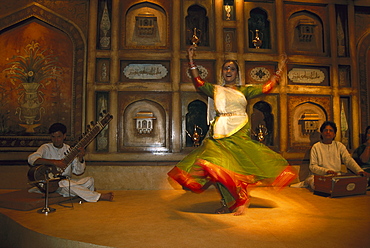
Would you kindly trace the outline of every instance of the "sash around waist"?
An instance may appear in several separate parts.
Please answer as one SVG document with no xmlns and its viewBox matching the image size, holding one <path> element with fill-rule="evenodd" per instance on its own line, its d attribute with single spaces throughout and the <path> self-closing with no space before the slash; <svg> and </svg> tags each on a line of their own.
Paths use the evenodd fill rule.
<svg viewBox="0 0 370 248">
<path fill-rule="evenodd" d="M 231 112 L 229 113 L 216 113 L 216 116 L 222 117 L 225 116 L 246 116 L 247 114 L 248 113 L 236 112 Z"/>
</svg>

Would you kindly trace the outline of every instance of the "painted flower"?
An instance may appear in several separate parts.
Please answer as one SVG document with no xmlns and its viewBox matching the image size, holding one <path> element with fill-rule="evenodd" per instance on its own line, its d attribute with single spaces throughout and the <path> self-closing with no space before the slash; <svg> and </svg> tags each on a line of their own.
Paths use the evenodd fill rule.
<svg viewBox="0 0 370 248">
<path fill-rule="evenodd" d="M 53 54 L 45 55 L 46 50 L 41 51 L 39 43 L 33 41 L 29 44 L 28 44 L 24 50 L 25 51 L 25 55 L 12 56 L 14 61 L 9 63 L 10 67 L 4 70 L 10 78 L 14 81 L 18 80 L 22 83 L 41 83 L 45 80 L 47 80 L 60 77 L 59 71 L 62 69 L 56 65 L 58 62 L 57 57 L 52 57 Z"/>
</svg>

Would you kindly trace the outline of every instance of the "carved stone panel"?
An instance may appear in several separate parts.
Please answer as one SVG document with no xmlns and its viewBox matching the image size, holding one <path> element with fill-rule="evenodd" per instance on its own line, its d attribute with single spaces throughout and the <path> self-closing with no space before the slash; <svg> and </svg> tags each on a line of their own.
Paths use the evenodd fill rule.
<svg viewBox="0 0 370 248">
<path fill-rule="evenodd" d="M 236 33 L 236 29 L 232 28 L 226 28 L 228 29 L 224 29 L 224 48 L 225 52 L 236 52 L 237 50 L 236 40 L 237 38 Z"/>
<path fill-rule="evenodd" d="M 332 109 L 331 98 L 330 96 L 303 96 L 289 95 L 288 100 L 289 140 L 288 138 L 289 151 L 296 152 L 308 149 L 311 145 L 320 140 L 320 136 L 319 129 L 321 125 L 324 121 L 331 120 L 332 116 L 331 109 Z"/>
<path fill-rule="evenodd" d="M 151 48 L 149 49 L 164 47 L 168 45 L 168 17 L 166 11 L 160 6 L 156 4 L 147 2 L 142 2 L 144 3 L 139 3 L 130 7 L 127 12 L 122 19 L 122 23 L 123 27 L 126 27 L 122 31 L 124 35 L 124 46 L 130 48 L 130 47 L 144 49 Z"/>
<path fill-rule="evenodd" d="M 101 0 L 100 2 L 99 0 L 98 12 L 98 16 L 97 43 L 97 49 L 102 49 L 106 50 L 110 49 L 111 45 L 111 24 L 112 14 L 111 16 L 112 8 L 112 0 Z"/>
<path fill-rule="evenodd" d="M 342 87 L 351 87 L 351 68 L 348 64 L 348 66 L 344 65 L 339 65 L 339 86 Z"/>
<path fill-rule="evenodd" d="M 254 83 L 264 83 L 268 81 L 275 71 L 275 65 L 267 64 L 261 64 L 253 62 L 254 63 L 247 62 L 246 65 L 246 84 Z"/>
<path fill-rule="evenodd" d="M 107 92 L 96 92 L 96 120 L 100 121 L 104 115 L 104 114 L 109 112 L 108 105 L 109 107 L 109 93 Z M 108 132 L 109 134 L 109 125 L 108 125 L 97 135 L 96 140 L 96 151 L 99 152 L 106 152 L 108 151 L 109 139 Z"/>
<path fill-rule="evenodd" d="M 109 83 L 110 79 L 110 61 L 111 60 L 103 58 L 105 59 L 98 58 L 96 61 L 96 73 L 95 75 L 96 79 L 95 79 L 97 83 Z"/>
<path fill-rule="evenodd" d="M 119 103 L 119 128 L 118 132 L 119 140 L 119 151 L 124 152 L 133 152 L 137 151 L 154 152 L 168 152 L 170 147 L 169 140 L 170 129 L 169 126 L 169 116 L 171 99 L 170 94 L 163 93 L 143 92 L 120 92 L 119 95 L 120 102 Z"/>
<path fill-rule="evenodd" d="M 168 82 L 170 79 L 169 69 L 170 63 L 167 61 L 121 61 L 121 77 L 120 81 L 123 82 Z"/>
<path fill-rule="evenodd" d="M 325 86 L 329 86 L 329 68 L 327 67 L 317 67 L 307 66 L 289 65 L 288 68 L 288 80 L 289 84 L 296 85 L 304 85 Z"/>
<path fill-rule="evenodd" d="M 198 60 L 194 61 L 198 68 L 200 75 L 200 77 L 211 83 L 217 83 L 215 75 L 219 76 L 218 75 L 214 70 L 214 61 Z M 189 61 L 185 60 L 181 62 L 181 69 L 182 67 L 181 74 L 181 82 L 187 83 L 191 83 L 193 82 L 191 76 L 189 67 L 188 62 Z"/>
<path fill-rule="evenodd" d="M 323 6 L 310 6 L 290 5 L 286 5 L 286 11 L 285 15 L 286 21 L 286 32 L 288 53 L 295 54 L 301 54 L 324 55 L 328 54 L 329 50 L 328 46 L 329 42 L 328 31 L 329 27 L 327 25 L 328 9 Z"/>
<path fill-rule="evenodd" d="M 338 56 L 342 57 L 346 57 L 349 55 L 348 46 L 348 39 L 349 41 L 348 34 L 348 10 L 347 6 L 343 5 L 335 5 L 336 13 L 336 20 L 337 40 L 337 52 Z"/>
</svg>

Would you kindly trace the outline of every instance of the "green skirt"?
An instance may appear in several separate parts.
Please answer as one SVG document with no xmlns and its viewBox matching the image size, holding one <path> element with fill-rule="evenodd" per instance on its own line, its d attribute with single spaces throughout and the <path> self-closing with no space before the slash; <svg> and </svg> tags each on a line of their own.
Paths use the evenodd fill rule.
<svg viewBox="0 0 370 248">
<path fill-rule="evenodd" d="M 214 139 L 210 136 L 204 140 L 201 146 L 195 149 L 172 169 L 168 174 L 172 178 L 186 188 L 198 193 L 203 192 L 210 183 L 216 183 L 222 185 L 220 192 L 227 203 L 231 211 L 237 207 L 244 204 L 248 201 L 248 196 L 247 187 L 259 184 L 263 182 L 275 186 L 285 186 L 296 177 L 296 173 L 289 168 L 288 162 L 279 154 L 275 152 L 268 147 L 250 138 L 250 128 L 249 123 L 232 136 L 220 139 Z"/>
</svg>

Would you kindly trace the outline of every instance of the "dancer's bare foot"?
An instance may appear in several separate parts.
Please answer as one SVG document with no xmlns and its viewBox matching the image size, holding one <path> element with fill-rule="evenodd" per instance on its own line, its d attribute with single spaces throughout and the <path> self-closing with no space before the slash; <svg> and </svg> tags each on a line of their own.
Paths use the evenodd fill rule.
<svg viewBox="0 0 370 248">
<path fill-rule="evenodd" d="M 223 207 L 216 209 L 215 213 L 217 214 L 221 214 L 230 213 L 230 212 L 227 206 L 223 206 Z"/>
<path fill-rule="evenodd" d="M 114 197 L 114 196 L 113 192 L 108 192 L 110 193 L 101 193 L 101 195 L 99 199 L 100 200 L 108 201 L 112 201 Z"/>
<path fill-rule="evenodd" d="M 248 200 L 245 204 L 238 207 L 233 211 L 234 215 L 233 213 L 234 216 L 238 216 L 242 215 L 245 211 L 245 209 L 249 207 L 250 203 L 250 200 Z"/>
<path fill-rule="evenodd" d="M 234 210 L 234 214 L 232 215 L 236 216 L 239 216 L 243 214 L 245 210 L 246 206 L 244 205 L 238 207 Z"/>
</svg>

